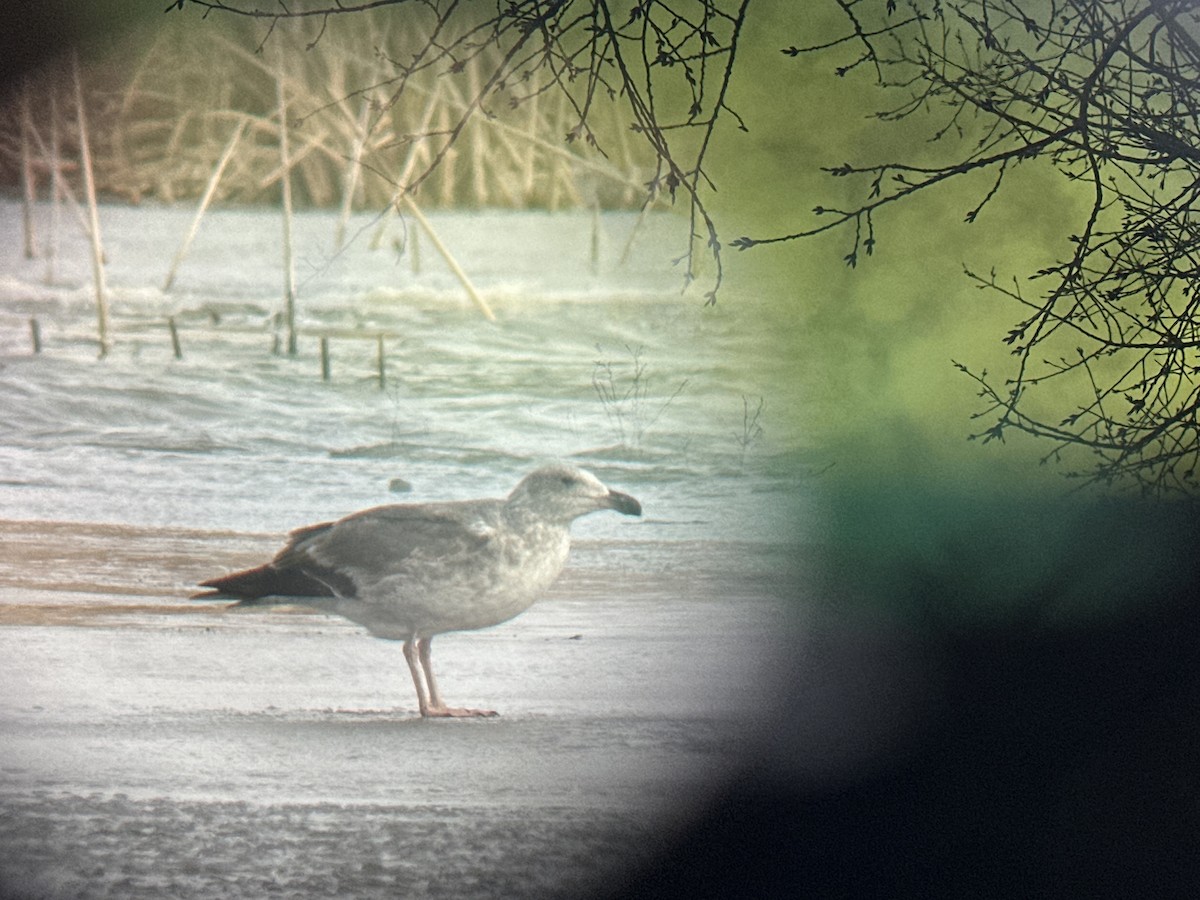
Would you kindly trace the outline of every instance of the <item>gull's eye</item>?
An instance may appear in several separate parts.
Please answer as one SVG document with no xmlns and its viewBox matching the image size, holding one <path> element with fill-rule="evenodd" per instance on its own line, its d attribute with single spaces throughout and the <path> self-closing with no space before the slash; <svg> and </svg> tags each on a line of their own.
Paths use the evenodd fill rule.
<svg viewBox="0 0 1200 900">
<path fill-rule="evenodd" d="M 579 480 L 572 476 L 562 476 L 561 481 L 564 487 L 573 488 L 579 484 Z"/>
</svg>

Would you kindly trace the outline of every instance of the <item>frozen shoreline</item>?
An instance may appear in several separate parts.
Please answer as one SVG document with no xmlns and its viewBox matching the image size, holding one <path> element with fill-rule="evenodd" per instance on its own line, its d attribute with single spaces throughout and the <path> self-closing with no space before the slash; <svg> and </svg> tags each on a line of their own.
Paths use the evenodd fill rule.
<svg viewBox="0 0 1200 900">
<path fill-rule="evenodd" d="M 143 529 L 115 526 L 4 522 L 0 564 L 0 770 L 0 889 L 50 897 L 202 897 L 223 895 L 382 896 L 565 896 L 651 855 L 738 762 L 742 734 L 754 727 L 743 711 L 757 704 L 781 611 L 766 594 L 721 597 L 720 557 L 710 570 L 647 577 L 616 544 L 585 543 L 551 595 L 517 619 L 487 631 L 445 636 L 438 643 L 444 693 L 455 702 L 489 705 L 502 712 L 497 720 L 430 722 L 419 720 L 398 646 L 371 638 L 349 622 L 301 612 L 231 612 L 183 600 L 197 574 L 240 564 L 278 542 L 276 536 Z M 638 559 L 660 559 L 640 544 Z"/>
</svg>

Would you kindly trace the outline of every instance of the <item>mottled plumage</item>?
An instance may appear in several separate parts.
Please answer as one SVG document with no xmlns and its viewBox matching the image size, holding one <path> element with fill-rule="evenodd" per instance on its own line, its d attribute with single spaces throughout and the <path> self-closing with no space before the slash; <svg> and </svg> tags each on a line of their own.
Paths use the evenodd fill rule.
<svg viewBox="0 0 1200 900">
<path fill-rule="evenodd" d="M 335 521 L 293 530 L 287 544 L 272 561 L 258 567 L 202 582 L 211 591 L 196 596 L 200 599 L 236 599 L 239 605 L 298 604 L 347 617 L 381 638 L 402 640 L 423 716 L 490 715 L 490 711 L 449 708 L 442 703 L 430 662 L 431 637 L 447 631 L 478 629 L 506 621 L 529 607 L 557 579 L 569 552 L 569 526 L 575 518 L 600 509 L 613 509 L 626 515 L 641 515 L 640 503 L 627 494 L 610 490 L 591 474 L 566 465 L 544 466 L 525 477 L 506 499 L 379 506 Z"/>
</svg>

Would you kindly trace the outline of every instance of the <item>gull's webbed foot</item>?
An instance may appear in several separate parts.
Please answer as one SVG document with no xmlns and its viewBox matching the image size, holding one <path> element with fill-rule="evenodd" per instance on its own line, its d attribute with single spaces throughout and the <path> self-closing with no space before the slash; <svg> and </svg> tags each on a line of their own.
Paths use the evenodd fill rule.
<svg viewBox="0 0 1200 900">
<path fill-rule="evenodd" d="M 428 718 L 459 718 L 482 717 L 495 717 L 499 715 L 497 711 L 491 710 L 439 706 L 429 706 L 421 711 L 422 716 Z"/>
</svg>

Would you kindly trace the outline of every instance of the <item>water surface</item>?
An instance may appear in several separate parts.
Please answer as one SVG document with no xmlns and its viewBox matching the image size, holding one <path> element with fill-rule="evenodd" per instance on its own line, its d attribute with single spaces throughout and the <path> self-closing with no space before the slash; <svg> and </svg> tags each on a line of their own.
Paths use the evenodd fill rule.
<svg viewBox="0 0 1200 900">
<path fill-rule="evenodd" d="M 433 224 L 497 314 L 496 323 L 485 320 L 441 259 L 401 219 L 391 222 L 378 249 L 371 249 L 377 220 L 364 214 L 351 223 L 348 248 L 333 253 L 334 216 L 312 212 L 296 218 L 299 351 L 294 358 L 272 352 L 284 338 L 279 214 L 270 210 L 211 211 L 170 292 L 159 289 L 193 213 L 187 208 L 102 208 L 113 347 L 105 360 L 97 361 L 95 311 L 86 246 L 76 229 L 61 235 L 50 284 L 47 260 L 20 258 L 20 207 L 1 202 L 0 224 L 0 517 L 277 532 L 397 498 L 394 487 L 412 487 L 402 500 L 505 494 L 524 472 L 545 459 L 570 459 L 641 499 L 648 515 L 638 524 L 597 516 L 580 524 L 580 535 L 663 540 L 745 539 L 771 543 L 813 524 L 803 505 L 813 475 L 825 462 L 794 429 L 799 392 L 779 374 L 790 365 L 776 324 L 748 298 L 729 292 L 715 310 L 681 290 L 682 222 L 670 215 L 607 214 L 600 220 L 600 257 L 593 262 L 590 214 L 505 213 L 435 214 Z M 330 382 L 321 379 L 319 334 L 330 335 Z M 32 354 L 28 319 L 38 318 L 44 350 Z M 176 322 L 183 358 L 174 358 L 167 318 Z M 379 334 L 383 335 L 385 382 L 379 383 Z M 40 234 L 46 235 L 48 210 L 40 208 Z"/>
</svg>

